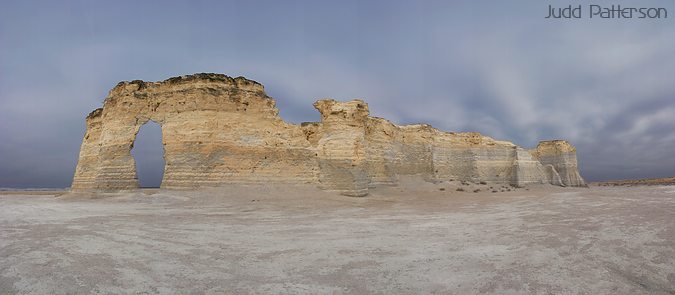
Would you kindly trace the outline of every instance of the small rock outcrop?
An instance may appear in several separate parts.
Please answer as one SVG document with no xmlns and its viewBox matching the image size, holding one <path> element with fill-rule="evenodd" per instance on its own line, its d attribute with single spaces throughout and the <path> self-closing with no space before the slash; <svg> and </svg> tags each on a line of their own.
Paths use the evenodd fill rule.
<svg viewBox="0 0 675 295">
<path fill-rule="evenodd" d="M 360 100 L 341 102 L 330 99 L 319 100 L 313 105 L 321 114 L 321 122 L 311 122 L 298 125 L 287 123 L 280 118 L 274 100 L 265 93 L 262 85 L 242 77 L 233 78 L 219 74 L 195 74 L 155 82 L 133 81 L 120 83 L 110 91 L 102 107 L 93 111 L 86 118 L 87 130 L 83 140 L 71 191 L 118 191 L 138 188 L 135 162 L 130 152 L 140 127 L 151 120 L 162 126 L 165 166 L 161 188 L 180 189 L 238 184 L 280 183 L 310 183 L 351 196 L 365 196 L 369 187 L 380 184 L 395 185 L 401 175 L 418 175 L 429 181 L 459 180 L 500 182 L 518 186 L 534 183 L 548 183 L 564 186 L 585 186 L 577 168 L 576 151 L 567 141 L 543 141 L 533 150 L 527 151 L 509 142 L 499 141 L 473 132 L 461 133 L 443 132 L 425 124 L 398 126 L 384 119 L 369 116 L 368 104 Z"/>
<path fill-rule="evenodd" d="M 585 182 L 579 173 L 577 164 L 576 149 L 568 142 L 564 140 L 552 140 L 550 141 L 541 141 L 535 149 L 531 151 L 533 157 L 537 159 L 541 164 L 546 166 L 548 176 L 551 180 L 552 184 L 564 186 L 586 186 Z"/>
</svg>

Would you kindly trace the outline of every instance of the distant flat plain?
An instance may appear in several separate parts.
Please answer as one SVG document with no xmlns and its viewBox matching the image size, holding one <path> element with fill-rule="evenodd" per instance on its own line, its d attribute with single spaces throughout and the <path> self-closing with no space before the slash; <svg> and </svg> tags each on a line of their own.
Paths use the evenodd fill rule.
<svg viewBox="0 0 675 295">
<path fill-rule="evenodd" d="M 366 198 L 350 198 L 302 186 L 249 187 L 243 185 L 196 191 L 169 191 L 154 189 L 96 196 L 89 194 L 72 195 L 57 191 L 30 191 L 0 192 L 0 294 L 396 294 L 675 294 L 675 186 L 592 186 L 588 188 L 562 188 L 550 186 L 533 186 L 518 189 L 495 184 L 463 183 L 419 183 L 412 181 L 401 186 L 375 188 Z"/>
</svg>

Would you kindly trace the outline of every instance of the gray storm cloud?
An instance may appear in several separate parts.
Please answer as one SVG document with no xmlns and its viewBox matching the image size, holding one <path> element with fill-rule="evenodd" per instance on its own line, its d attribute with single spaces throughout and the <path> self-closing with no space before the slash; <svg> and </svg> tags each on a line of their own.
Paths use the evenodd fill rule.
<svg viewBox="0 0 675 295">
<path fill-rule="evenodd" d="M 457 1 L 439 2 L 345 1 L 341 2 L 303 1 L 217 1 L 165 2 L 160 6 L 144 2 L 95 3 L 91 2 L 43 3 L 40 11 L 24 1 L 3 1 L 0 14 L 0 187 L 69 187 L 88 111 L 100 106 L 108 90 L 120 80 L 162 80 L 171 76 L 200 72 L 219 72 L 234 76 L 242 75 L 265 84 L 268 94 L 276 98 L 283 118 L 295 123 L 319 120 L 312 101 L 327 97 L 342 99 L 362 98 L 368 102 L 373 115 L 388 118 L 399 124 L 426 122 L 447 131 L 474 131 L 529 147 L 535 146 L 538 140 L 565 138 L 577 146 L 582 175 L 590 180 L 675 176 L 675 59 L 675 26 L 672 20 L 544 20 L 548 3 L 537 1 Z M 143 130 L 134 150 L 142 183 L 161 174 L 161 141 L 158 129 Z M 639 1 L 640 5 L 664 7 L 675 13 L 675 5 L 668 1 Z"/>
</svg>

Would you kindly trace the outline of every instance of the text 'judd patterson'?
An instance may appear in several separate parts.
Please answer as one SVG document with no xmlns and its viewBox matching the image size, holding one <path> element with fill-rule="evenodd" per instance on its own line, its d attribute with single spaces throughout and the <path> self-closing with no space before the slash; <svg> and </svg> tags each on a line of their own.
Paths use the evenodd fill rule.
<svg viewBox="0 0 675 295">
<path fill-rule="evenodd" d="M 563 7 L 554 7 L 553 5 L 549 5 L 547 14 L 545 18 L 552 19 L 579 19 L 583 18 L 596 19 L 663 19 L 668 18 L 668 9 L 661 7 L 623 7 L 619 5 L 604 6 L 598 5 L 589 5 L 585 11 L 582 5 L 575 6 L 571 5 Z"/>
</svg>

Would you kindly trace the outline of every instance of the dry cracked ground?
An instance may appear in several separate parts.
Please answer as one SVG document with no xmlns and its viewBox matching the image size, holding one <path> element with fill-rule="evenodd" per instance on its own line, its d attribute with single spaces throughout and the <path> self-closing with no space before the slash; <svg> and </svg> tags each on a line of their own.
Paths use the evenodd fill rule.
<svg viewBox="0 0 675 295">
<path fill-rule="evenodd" d="M 71 195 L 55 196 L 49 193 L 19 192 L 0 193 L 0 294 L 496 294 L 675 294 L 675 186 L 566 188 L 534 187 L 509 191 L 502 187 L 472 184 L 459 191 L 451 185 L 435 184 L 418 188 L 378 188 L 365 198 L 347 198 L 309 188 L 291 187 L 234 187 L 196 192 L 177 192 L 153 190 L 103 196 Z"/>
</svg>

